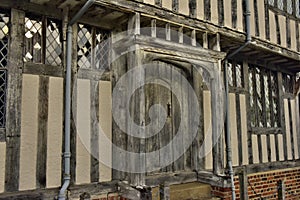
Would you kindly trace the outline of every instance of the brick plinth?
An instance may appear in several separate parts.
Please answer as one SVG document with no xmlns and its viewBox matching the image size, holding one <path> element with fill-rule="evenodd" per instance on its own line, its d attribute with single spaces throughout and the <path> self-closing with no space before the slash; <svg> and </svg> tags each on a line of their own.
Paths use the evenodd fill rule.
<svg viewBox="0 0 300 200">
<path fill-rule="evenodd" d="M 278 182 L 283 181 L 285 188 L 285 199 L 290 200 L 296 200 L 300 199 L 300 168 L 293 168 L 295 169 L 290 169 L 274 171 L 266 172 L 264 173 L 252 174 L 248 176 L 248 195 L 249 199 L 258 200 L 264 199 L 273 200 L 278 200 Z M 227 188 L 215 187 L 213 185 L 212 190 L 213 195 L 222 199 L 223 200 L 231 200 L 231 188 Z M 240 195 L 239 178 L 235 177 L 235 181 L 236 193 L 237 200 L 240 199 Z"/>
</svg>

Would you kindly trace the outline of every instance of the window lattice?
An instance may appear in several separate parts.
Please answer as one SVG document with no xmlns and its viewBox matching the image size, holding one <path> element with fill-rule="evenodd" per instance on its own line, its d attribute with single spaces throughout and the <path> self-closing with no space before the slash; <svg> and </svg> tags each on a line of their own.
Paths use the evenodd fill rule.
<svg viewBox="0 0 300 200">
<path fill-rule="evenodd" d="M 284 9 L 284 5 L 283 0 L 277 0 L 277 7 L 282 10 Z"/>
<path fill-rule="evenodd" d="M 80 24 L 79 26 L 77 44 L 78 44 L 77 49 L 78 54 L 77 64 L 79 68 L 87 68 L 104 69 L 108 69 L 109 67 L 109 58 L 110 46 L 109 33 L 98 29 L 94 27 L 91 27 L 86 25 Z"/>
<path fill-rule="evenodd" d="M 262 69 L 256 66 L 249 66 L 249 89 L 250 101 L 251 123 L 252 127 L 279 127 L 278 106 L 278 84 L 275 72 L 266 69 Z"/>
<path fill-rule="evenodd" d="M 57 65 L 61 65 L 62 61 L 61 59 L 62 49 L 61 38 L 60 34 L 61 26 L 60 28 L 60 23 L 54 20 L 48 19 L 47 18 L 47 22 L 46 41 L 46 53 L 45 62 L 46 64 Z"/>
<path fill-rule="evenodd" d="M 3 69 L 0 69 L 0 128 L 4 128 L 5 126 L 6 106 L 6 95 L 7 77 L 7 70 Z"/>
<path fill-rule="evenodd" d="M 269 5 L 270 5 L 274 6 L 274 0 L 268 0 Z"/>
<path fill-rule="evenodd" d="M 28 61 L 40 63 L 42 62 L 42 22 L 41 18 L 30 18 L 26 17 L 25 20 L 25 40 L 24 53 L 25 57 L 24 58 L 24 62 L 30 62 Z"/>
<path fill-rule="evenodd" d="M 8 49 L 8 42 L 9 30 L 9 26 L 10 18 L 8 13 L 3 12 L 3 14 L 0 10 L 0 67 L 6 67 L 7 63 Z"/>
<path fill-rule="evenodd" d="M 300 0 L 295 0 L 295 6 L 296 10 L 295 8 L 296 13 L 296 17 L 300 18 L 300 2 L 299 4 Z"/>
<path fill-rule="evenodd" d="M 287 0 L 287 11 L 289 14 L 293 14 L 293 5 L 292 0 Z"/>
<path fill-rule="evenodd" d="M 292 95 L 293 91 L 293 84 L 294 86 L 293 76 L 292 76 L 288 74 L 282 73 L 283 85 L 283 91 L 286 93 L 291 93 Z"/>
<path fill-rule="evenodd" d="M 0 10 L 0 128 L 4 128 L 5 127 L 6 119 L 6 99 L 7 79 L 7 71 L 6 69 L 8 61 L 9 33 L 10 14 L 7 12 Z"/>
<path fill-rule="evenodd" d="M 61 30 L 60 23 L 54 20 L 45 18 L 40 16 L 41 17 L 25 17 L 25 35 L 24 58 L 24 62 L 29 62 L 42 63 L 52 65 L 61 65 L 62 61 L 61 56 L 62 52 L 61 35 L 60 36 Z"/>
<path fill-rule="evenodd" d="M 242 65 L 238 63 L 234 63 L 230 61 L 229 63 L 228 61 L 227 72 L 228 84 L 233 87 L 243 87 L 243 80 L 242 69 Z"/>
</svg>

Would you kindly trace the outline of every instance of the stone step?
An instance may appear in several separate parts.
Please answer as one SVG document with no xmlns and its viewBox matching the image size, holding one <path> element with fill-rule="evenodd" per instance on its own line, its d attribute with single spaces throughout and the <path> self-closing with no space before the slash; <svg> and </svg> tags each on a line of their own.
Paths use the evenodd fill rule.
<svg viewBox="0 0 300 200">
<path fill-rule="evenodd" d="M 216 198 L 212 197 L 211 192 L 211 187 L 210 185 L 197 182 L 193 182 L 193 183 L 180 184 L 176 185 L 171 185 L 169 189 L 170 199 L 171 200 L 219 200 L 219 198 Z M 152 199 L 155 200 L 160 200 L 159 195 L 158 196 L 159 191 L 158 188 L 153 188 L 152 193 L 153 194 Z"/>
</svg>

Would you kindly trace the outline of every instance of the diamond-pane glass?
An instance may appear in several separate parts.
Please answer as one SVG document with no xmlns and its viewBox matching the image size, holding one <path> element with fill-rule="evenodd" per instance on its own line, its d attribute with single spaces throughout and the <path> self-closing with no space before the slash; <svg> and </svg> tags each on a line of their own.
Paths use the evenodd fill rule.
<svg viewBox="0 0 300 200">
<path fill-rule="evenodd" d="M 287 0 L 287 11 L 290 15 L 291 14 L 293 13 L 293 5 L 292 0 Z"/>
<path fill-rule="evenodd" d="M 277 7 L 282 10 L 284 9 L 284 5 L 283 0 L 277 0 Z"/>
<path fill-rule="evenodd" d="M 109 58 L 110 46 L 109 33 L 103 31 L 97 30 L 96 33 L 96 38 L 95 57 L 95 67 L 98 69 L 108 69 L 109 67 Z"/>
<path fill-rule="evenodd" d="M 78 58 L 77 63 L 79 68 L 90 68 L 91 66 L 92 48 L 92 32 L 91 28 L 85 25 L 80 24 L 79 26 L 78 37 L 78 42 L 77 40 L 78 48 L 78 54 L 77 52 Z"/>
<path fill-rule="evenodd" d="M 242 65 L 240 64 L 236 64 L 235 69 L 236 73 L 235 71 L 236 77 L 236 87 L 243 87 L 243 82 L 242 69 Z"/>
<path fill-rule="evenodd" d="M 295 8 L 296 13 L 296 17 L 300 18 L 300 0 L 295 0 L 295 2 L 296 10 Z"/>
<path fill-rule="evenodd" d="M 7 77 L 7 73 L 6 69 L 1 69 L 0 72 L 0 128 L 4 128 L 5 126 L 6 106 L 6 95 Z"/>
<path fill-rule="evenodd" d="M 47 21 L 46 38 L 46 53 L 45 62 L 46 64 L 55 65 L 61 65 L 62 61 L 61 59 L 62 49 L 61 39 L 60 32 L 61 26 L 60 28 L 60 23 L 56 21 L 48 19 Z"/>
<path fill-rule="evenodd" d="M 233 78 L 234 80 L 233 76 L 233 72 L 232 63 L 228 63 L 227 72 L 227 77 L 229 86 L 233 86 Z"/>
<path fill-rule="evenodd" d="M 283 91 L 286 93 L 293 93 L 293 77 L 290 75 L 284 73 L 282 74 L 283 84 Z"/>
<path fill-rule="evenodd" d="M 9 25 L 10 19 L 9 13 L 1 12 L 1 9 L 0 11 L 0 67 L 6 67 L 7 65 L 8 47 Z"/>
<path fill-rule="evenodd" d="M 24 62 L 30 62 L 28 61 L 40 63 L 42 62 L 42 22 L 40 18 L 32 18 L 26 17 L 25 20 L 25 33 L 24 58 Z"/>
<path fill-rule="evenodd" d="M 274 118 L 272 122 L 272 126 L 274 127 L 278 127 L 280 125 L 279 122 L 279 118 L 278 97 L 278 84 L 277 77 L 275 72 L 271 72 L 270 79 L 271 77 L 270 83 L 271 81 L 270 87 L 271 85 L 272 95 L 271 93 L 272 106 L 271 106 L 273 113 L 273 118 Z"/>
<path fill-rule="evenodd" d="M 268 0 L 269 5 L 270 5 L 274 6 L 274 0 Z"/>
<path fill-rule="evenodd" d="M 250 98 L 251 126 L 254 127 L 277 127 L 279 126 L 278 97 L 278 83 L 276 73 L 270 70 L 260 68 L 256 66 L 249 66 L 249 94 Z"/>
</svg>

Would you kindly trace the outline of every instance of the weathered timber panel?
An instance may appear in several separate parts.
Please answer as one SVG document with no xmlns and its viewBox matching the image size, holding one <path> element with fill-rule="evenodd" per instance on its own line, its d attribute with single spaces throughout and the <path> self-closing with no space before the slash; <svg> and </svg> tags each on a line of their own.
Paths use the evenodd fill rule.
<svg viewBox="0 0 300 200">
<path fill-rule="evenodd" d="M 76 142 L 77 140 L 76 151 L 76 176 L 75 180 L 76 184 L 90 183 L 90 152 L 89 154 L 90 146 L 90 137 L 91 127 L 90 118 L 91 114 L 90 109 L 90 81 L 86 80 L 78 79 L 77 82 L 77 137 Z"/>
<path fill-rule="evenodd" d="M 49 91 L 48 124 L 47 147 L 47 156 L 46 187 L 48 188 L 55 187 L 59 187 L 61 184 L 61 173 L 62 167 L 61 169 L 62 155 L 61 157 L 62 149 L 63 123 L 63 79 L 61 78 L 50 77 L 49 84 Z"/>
<path fill-rule="evenodd" d="M 23 84 L 22 99 L 21 132 L 22 136 L 21 136 L 20 159 L 20 171 L 19 186 L 19 190 L 27 190 L 36 188 L 36 171 L 37 153 L 38 131 L 38 100 L 39 90 L 38 92 L 39 84 L 39 77 L 35 75 L 23 75 Z"/>
</svg>

